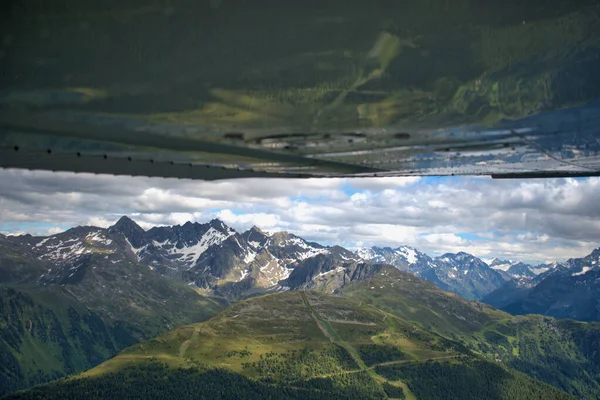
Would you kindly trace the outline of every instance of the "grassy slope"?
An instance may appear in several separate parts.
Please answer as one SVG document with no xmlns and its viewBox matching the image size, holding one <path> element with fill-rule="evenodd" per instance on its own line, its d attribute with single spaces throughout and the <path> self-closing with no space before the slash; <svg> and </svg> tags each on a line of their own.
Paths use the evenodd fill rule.
<svg viewBox="0 0 600 400">
<path fill-rule="evenodd" d="M 363 363 L 351 346 L 373 342 L 372 337 L 388 334 L 388 339 L 376 339 L 380 343 L 400 339 L 389 339 L 393 324 L 385 323 L 382 314 L 368 306 L 362 307 L 357 304 L 338 297 L 325 296 L 311 292 L 292 292 L 265 296 L 239 302 L 206 322 L 178 328 L 156 339 L 130 347 L 116 357 L 83 374 L 87 376 L 105 372 L 143 357 L 154 357 L 175 366 L 185 365 L 188 359 L 253 375 L 243 364 L 257 362 L 270 353 L 282 353 L 307 349 L 317 351 L 336 348 L 335 344 L 350 349 L 349 356 L 359 365 Z M 425 348 L 426 345 L 416 340 L 405 339 L 404 344 L 411 348 Z M 448 353 L 432 351 L 437 357 Z M 246 351 L 251 354 L 241 356 L 237 353 Z"/>
</svg>

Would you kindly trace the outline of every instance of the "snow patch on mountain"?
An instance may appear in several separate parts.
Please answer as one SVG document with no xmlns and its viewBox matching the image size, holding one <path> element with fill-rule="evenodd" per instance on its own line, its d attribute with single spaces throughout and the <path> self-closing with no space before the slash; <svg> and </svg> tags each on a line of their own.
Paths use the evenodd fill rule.
<svg viewBox="0 0 600 400">
<path fill-rule="evenodd" d="M 38 247 L 38 248 L 42 246 L 52 238 L 53 237 L 48 237 L 42 240 L 34 246 L 37 247 Z"/>
<path fill-rule="evenodd" d="M 270 260 L 263 266 L 259 268 L 261 273 L 267 281 L 267 285 L 270 286 L 277 284 L 280 281 L 288 278 L 293 270 L 293 268 L 288 268 L 281 265 L 275 260 Z"/>
<path fill-rule="evenodd" d="M 495 270 L 500 270 L 505 272 L 512 268 L 510 267 L 516 263 L 507 262 L 509 263 L 505 263 L 492 265 L 490 267 Z"/>
<path fill-rule="evenodd" d="M 186 263 L 191 267 L 195 265 L 200 257 L 210 246 L 221 243 L 236 232 L 228 230 L 226 234 L 211 227 L 201 238 L 197 243 L 191 246 L 179 248 L 173 247 L 168 250 L 169 254 L 178 255 L 178 259 Z"/>
<path fill-rule="evenodd" d="M 132 252 L 136 255 L 138 263 L 141 260 L 143 251 L 144 251 L 147 249 L 148 245 L 145 245 L 139 248 L 134 247 L 131 243 L 128 238 L 125 238 L 125 240 Z"/>
<path fill-rule="evenodd" d="M 86 237 L 86 240 L 107 246 L 112 244 L 112 240 L 105 237 L 101 231 L 95 231 L 97 232 L 93 232 L 89 233 Z"/>
<path fill-rule="evenodd" d="M 44 247 L 45 253 L 40 255 L 40 259 L 53 261 L 56 262 L 67 262 L 81 255 L 93 252 L 77 239 L 70 239 L 65 241 L 59 240 L 56 243 L 48 244 Z"/>
<path fill-rule="evenodd" d="M 593 267 L 585 266 L 587 267 L 583 267 L 582 271 L 578 272 L 572 274 L 572 276 L 578 276 L 586 274 L 588 272 L 593 269 Z"/>
<path fill-rule="evenodd" d="M 328 254 L 329 250 L 325 248 L 320 249 L 318 248 L 312 248 L 310 247 L 305 249 L 307 250 L 304 252 L 297 253 L 297 255 L 298 259 L 303 260 L 321 254 Z"/>
<path fill-rule="evenodd" d="M 244 262 L 247 264 L 251 263 L 256 257 L 257 253 L 254 251 L 249 249 L 245 257 L 244 258 Z"/>
<path fill-rule="evenodd" d="M 547 272 L 551 270 L 556 269 L 559 264 L 560 263 L 554 262 L 551 263 L 543 264 L 538 265 L 534 267 L 531 267 L 532 272 L 537 275 L 539 275 Z"/>
<path fill-rule="evenodd" d="M 325 272 L 321 272 L 321 273 L 317 275 L 317 277 L 321 277 L 324 276 L 337 272 L 343 272 L 345 269 L 342 267 L 336 267 L 336 268 Z"/>
<path fill-rule="evenodd" d="M 266 272 L 269 267 L 271 263 L 271 261 L 270 261 L 268 262 L 264 265 L 265 266 L 259 268 L 261 272 Z"/>
<path fill-rule="evenodd" d="M 165 241 L 159 242 L 155 240 L 152 241 L 153 245 L 157 247 L 162 247 L 168 244 L 169 242 L 169 240 L 167 239 L 163 240 Z"/>
<path fill-rule="evenodd" d="M 329 253 L 329 249 L 325 247 L 317 247 L 312 245 L 308 243 L 302 239 L 297 237 L 292 237 L 280 243 L 279 242 L 278 246 L 283 247 L 292 246 L 300 248 L 300 250 L 295 252 L 295 257 L 299 260 L 303 260 L 308 258 L 313 257 L 319 254 L 325 254 Z"/>
</svg>

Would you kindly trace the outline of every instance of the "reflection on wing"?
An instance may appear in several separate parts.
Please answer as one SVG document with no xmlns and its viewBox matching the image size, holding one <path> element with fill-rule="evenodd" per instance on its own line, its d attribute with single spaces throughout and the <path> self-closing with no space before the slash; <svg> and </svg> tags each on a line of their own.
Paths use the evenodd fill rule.
<svg viewBox="0 0 600 400">
<path fill-rule="evenodd" d="M 209 179 L 261 176 L 317 177 L 340 176 L 479 175 L 502 177 L 592 176 L 600 173 L 600 8 L 593 0 L 478 1 L 412 0 L 404 2 L 375 0 L 281 2 L 273 0 L 242 1 L 136 0 L 95 2 L 26 0 L 5 6 L 6 23 L 0 25 L 0 167 Z"/>
</svg>

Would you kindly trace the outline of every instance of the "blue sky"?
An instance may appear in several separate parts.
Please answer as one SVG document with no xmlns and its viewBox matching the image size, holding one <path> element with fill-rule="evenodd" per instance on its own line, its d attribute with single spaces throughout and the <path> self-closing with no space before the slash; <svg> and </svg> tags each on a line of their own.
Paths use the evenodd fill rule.
<svg viewBox="0 0 600 400">
<path fill-rule="evenodd" d="M 188 220 L 202 222 L 218 217 L 240 232 L 254 225 L 268 231 L 286 230 L 313 241 L 350 247 L 410 245 L 431 255 L 449 252 L 466 251 L 484 258 L 498 257 L 536 262 L 583 256 L 600 245 L 600 182 L 599 178 L 532 180 L 496 180 L 480 177 L 455 177 L 277 180 L 253 179 L 213 182 L 150 178 L 5 170 L 0 172 L 0 232 L 7 234 L 31 233 L 38 235 L 52 234 L 77 225 L 109 226 L 122 215 L 129 215 L 145 228 L 157 225 L 183 224 Z"/>
<path fill-rule="evenodd" d="M 22 232 L 35 234 L 39 234 L 56 233 L 61 232 L 69 228 L 69 226 L 62 226 L 52 222 L 21 221 L 8 221 L 0 223 L 0 232 L 9 233 L 15 233 Z"/>
</svg>

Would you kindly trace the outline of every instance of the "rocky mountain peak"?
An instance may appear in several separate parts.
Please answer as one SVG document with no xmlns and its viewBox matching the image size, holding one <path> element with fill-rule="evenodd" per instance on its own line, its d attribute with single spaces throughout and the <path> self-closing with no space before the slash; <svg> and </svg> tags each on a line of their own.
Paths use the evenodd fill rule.
<svg viewBox="0 0 600 400">
<path fill-rule="evenodd" d="M 256 248 L 265 246 L 266 242 L 268 241 L 269 235 L 268 235 L 257 227 L 253 225 L 253 227 L 242 234 L 242 236 L 251 247 Z"/>
<path fill-rule="evenodd" d="M 267 236 L 268 236 L 268 234 L 255 225 L 254 225 L 246 232 L 261 234 Z"/>
<path fill-rule="evenodd" d="M 460 260 L 475 260 L 483 262 L 480 259 L 471 254 L 461 251 L 457 253 L 456 253 L 454 258 Z"/>
<path fill-rule="evenodd" d="M 493 257 L 488 263 L 489 266 L 492 267 L 500 265 L 510 264 L 512 262 L 508 260 L 503 260 L 496 257 Z"/>
<path fill-rule="evenodd" d="M 232 229 L 219 219 L 216 218 L 211 220 L 208 224 L 211 227 L 221 232 L 226 232 Z"/>
<path fill-rule="evenodd" d="M 122 216 L 115 224 L 108 228 L 109 233 L 113 233 L 115 232 L 127 234 L 130 233 L 142 234 L 146 231 L 142 228 L 133 220 L 126 216 Z"/>
<path fill-rule="evenodd" d="M 272 238 L 274 242 L 281 242 L 286 240 L 290 238 L 290 234 L 286 231 L 279 231 L 272 234 L 271 237 Z"/>
<path fill-rule="evenodd" d="M 141 248 L 144 244 L 144 236 L 147 232 L 142 228 L 135 222 L 127 216 L 122 216 L 114 225 L 108 228 L 108 234 L 122 234 L 129 242 L 134 248 Z"/>
<path fill-rule="evenodd" d="M 511 276 L 515 278 L 532 278 L 536 276 L 536 275 L 531 266 L 522 262 L 513 262 L 506 272 Z"/>
</svg>

